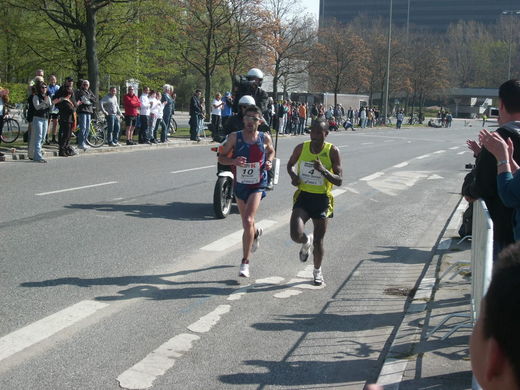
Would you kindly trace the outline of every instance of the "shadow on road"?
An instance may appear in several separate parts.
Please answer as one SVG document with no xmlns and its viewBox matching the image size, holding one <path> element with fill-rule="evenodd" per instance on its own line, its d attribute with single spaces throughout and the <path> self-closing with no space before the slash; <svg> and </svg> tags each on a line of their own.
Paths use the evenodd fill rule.
<svg viewBox="0 0 520 390">
<path fill-rule="evenodd" d="M 212 203 L 199 203 L 177 202 L 173 202 L 165 205 L 149 204 L 109 204 L 105 203 L 97 204 L 72 204 L 65 207 L 71 209 L 92 210 L 109 213 L 114 212 L 122 213 L 132 217 L 147 218 L 168 219 L 180 221 L 203 221 L 215 219 Z"/>
</svg>

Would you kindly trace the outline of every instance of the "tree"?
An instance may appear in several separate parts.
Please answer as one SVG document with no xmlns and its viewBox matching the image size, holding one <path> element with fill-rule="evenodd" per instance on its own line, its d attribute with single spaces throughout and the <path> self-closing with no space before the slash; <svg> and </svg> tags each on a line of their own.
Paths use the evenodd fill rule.
<svg viewBox="0 0 520 390">
<path fill-rule="evenodd" d="M 231 49 L 234 40 L 232 36 L 233 32 L 231 25 L 234 16 L 247 5 L 247 0 L 178 0 L 183 12 L 178 21 L 180 25 L 179 34 L 169 37 L 183 59 L 205 78 L 206 113 L 210 113 L 210 100 L 212 84 L 212 78 L 218 66 L 224 65 L 224 57 Z"/>
<path fill-rule="evenodd" d="M 83 36 L 85 40 L 85 54 L 87 59 L 88 71 L 88 78 L 95 94 L 99 94 L 99 66 L 97 34 L 98 28 L 98 12 L 104 8 L 118 4 L 127 4 L 138 0 L 30 0 L 29 4 L 19 4 L 13 0 L 10 0 L 10 5 L 16 7 L 22 7 L 27 10 L 42 12 L 51 20 L 55 23 L 65 28 L 73 30 L 78 30 Z M 99 24 L 110 23 L 111 21 L 109 17 L 100 21 Z M 132 20 L 136 14 L 129 14 L 127 19 Z"/>
<path fill-rule="evenodd" d="M 313 18 L 307 14 L 302 16 L 298 11 L 297 0 L 264 0 L 263 6 L 262 21 L 263 26 L 260 32 L 260 42 L 265 51 L 264 62 L 263 67 L 270 71 L 273 77 L 273 93 L 276 99 L 278 92 L 278 82 L 283 77 L 287 78 L 292 74 L 301 73 L 301 67 L 291 67 L 295 64 L 299 64 L 308 59 L 316 35 Z"/>
<path fill-rule="evenodd" d="M 315 45 L 315 49 L 313 55 L 313 78 L 317 84 L 322 86 L 325 91 L 330 91 L 334 93 L 334 104 L 337 105 L 337 94 L 349 90 L 366 88 L 368 86 L 370 73 L 366 65 L 369 60 L 369 51 L 363 39 L 350 28 L 332 20 L 327 26 L 320 28 L 318 35 L 318 41 Z"/>
</svg>

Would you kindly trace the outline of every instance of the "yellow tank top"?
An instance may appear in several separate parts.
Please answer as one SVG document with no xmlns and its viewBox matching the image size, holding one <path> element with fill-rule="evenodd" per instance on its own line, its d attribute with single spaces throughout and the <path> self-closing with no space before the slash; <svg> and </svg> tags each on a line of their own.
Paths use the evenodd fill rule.
<svg viewBox="0 0 520 390">
<path fill-rule="evenodd" d="M 327 180 L 325 178 L 321 173 L 314 169 L 313 162 L 318 158 L 326 169 L 332 173 L 332 162 L 330 156 L 331 143 L 325 143 L 321 151 L 317 154 L 313 154 L 310 149 L 310 145 L 311 141 L 305 141 L 303 144 L 303 148 L 298 160 L 297 167 L 297 173 L 300 179 L 299 190 L 311 193 L 322 193 L 330 194 L 333 184 Z"/>
</svg>

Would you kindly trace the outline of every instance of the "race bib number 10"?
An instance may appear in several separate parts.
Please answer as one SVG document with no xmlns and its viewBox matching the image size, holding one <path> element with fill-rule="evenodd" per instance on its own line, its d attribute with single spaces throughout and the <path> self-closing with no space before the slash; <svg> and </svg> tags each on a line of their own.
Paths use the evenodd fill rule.
<svg viewBox="0 0 520 390">
<path fill-rule="evenodd" d="M 311 185 L 322 186 L 324 182 L 324 178 L 320 172 L 314 168 L 314 163 L 312 162 L 304 161 L 300 166 L 300 177 L 305 184 Z"/>
<path fill-rule="evenodd" d="M 260 181 L 260 165 L 259 161 L 254 163 L 248 163 L 243 167 L 237 167 L 236 171 L 237 175 L 237 182 L 243 184 L 258 184 Z"/>
</svg>

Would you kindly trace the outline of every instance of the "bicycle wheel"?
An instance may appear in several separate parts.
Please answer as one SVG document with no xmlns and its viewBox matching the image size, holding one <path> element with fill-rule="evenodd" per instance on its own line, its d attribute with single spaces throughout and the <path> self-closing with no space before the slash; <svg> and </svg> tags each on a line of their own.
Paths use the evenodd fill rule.
<svg viewBox="0 0 520 390">
<path fill-rule="evenodd" d="M 105 139 L 106 131 L 104 128 L 96 126 L 92 122 L 87 137 L 86 141 L 89 146 L 96 148 L 100 147 L 105 143 Z"/>
<path fill-rule="evenodd" d="M 177 123 L 173 117 L 172 117 L 170 121 L 169 127 L 168 131 L 170 135 L 173 135 L 177 130 Z"/>
<path fill-rule="evenodd" d="M 12 118 L 9 118 L 4 121 L 4 125 L 1 138 L 2 138 L 2 142 L 9 143 L 11 143 L 17 140 L 20 134 L 20 127 L 18 121 Z"/>
</svg>

